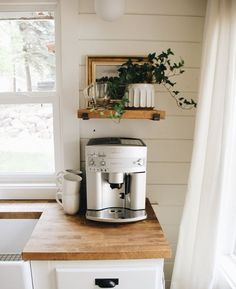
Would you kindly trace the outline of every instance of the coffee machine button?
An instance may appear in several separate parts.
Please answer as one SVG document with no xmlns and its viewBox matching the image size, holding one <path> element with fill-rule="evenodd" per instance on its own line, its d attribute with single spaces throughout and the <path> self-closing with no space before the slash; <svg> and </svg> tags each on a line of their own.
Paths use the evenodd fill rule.
<svg viewBox="0 0 236 289">
<path fill-rule="evenodd" d="M 106 164 L 106 163 L 103 159 L 100 163 L 101 166 L 105 166 Z"/>
<path fill-rule="evenodd" d="M 142 166 L 143 164 L 143 160 L 142 159 L 138 159 L 136 163 L 138 166 Z"/>
<path fill-rule="evenodd" d="M 92 158 L 89 162 L 89 166 L 90 164 L 91 166 L 95 164 L 94 160 Z"/>
</svg>

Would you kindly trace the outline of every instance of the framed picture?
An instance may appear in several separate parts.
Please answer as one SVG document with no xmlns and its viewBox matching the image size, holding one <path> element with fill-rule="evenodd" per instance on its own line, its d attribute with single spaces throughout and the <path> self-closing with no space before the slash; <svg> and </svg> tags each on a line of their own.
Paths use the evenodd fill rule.
<svg viewBox="0 0 236 289">
<path fill-rule="evenodd" d="M 131 59 L 138 62 L 140 58 L 143 58 L 145 61 L 147 58 L 141 55 L 142 56 L 137 56 L 131 55 L 133 56 L 87 56 L 86 69 L 87 69 L 86 78 L 87 85 L 89 85 L 93 82 L 95 82 L 97 78 L 100 78 L 104 76 L 109 76 L 107 77 L 116 76 L 117 74 L 117 70 L 121 64 L 122 64 L 130 59 Z"/>
</svg>

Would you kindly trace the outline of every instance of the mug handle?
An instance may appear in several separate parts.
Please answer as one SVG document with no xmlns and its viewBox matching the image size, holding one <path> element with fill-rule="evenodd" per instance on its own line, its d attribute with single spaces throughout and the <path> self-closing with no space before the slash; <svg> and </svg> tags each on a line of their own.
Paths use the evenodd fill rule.
<svg viewBox="0 0 236 289">
<path fill-rule="evenodd" d="M 60 192 L 62 191 L 63 182 L 63 178 L 65 174 L 65 171 L 61 171 L 57 173 L 56 178 L 57 191 Z"/>
<path fill-rule="evenodd" d="M 84 95 L 87 100 L 87 101 L 91 101 L 93 106 L 97 105 L 96 104 L 96 99 L 94 93 L 93 93 L 91 97 L 89 94 L 89 92 L 92 88 L 93 90 L 95 89 L 94 84 L 95 84 L 94 82 L 92 83 L 83 90 L 83 93 Z"/>
<path fill-rule="evenodd" d="M 63 205 L 61 201 L 60 202 L 60 197 L 62 197 L 62 192 L 57 192 L 56 195 L 56 200 L 59 205 L 63 208 Z"/>
<path fill-rule="evenodd" d="M 89 95 L 89 90 L 94 87 L 94 83 L 92 83 L 86 87 L 83 91 L 83 93 L 86 98 L 91 98 Z"/>
</svg>

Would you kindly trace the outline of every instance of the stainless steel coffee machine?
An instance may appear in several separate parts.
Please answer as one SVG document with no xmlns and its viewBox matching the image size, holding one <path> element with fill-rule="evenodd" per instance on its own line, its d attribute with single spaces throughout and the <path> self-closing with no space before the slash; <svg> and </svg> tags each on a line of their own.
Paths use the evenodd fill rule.
<svg viewBox="0 0 236 289">
<path fill-rule="evenodd" d="M 96 221 L 121 223 L 138 221 L 146 218 L 145 206 L 146 188 L 146 167 L 147 149 L 142 140 L 131 138 L 113 138 L 98 138 L 90 139 L 86 147 L 86 173 L 87 195 L 87 207 L 86 218 Z"/>
</svg>

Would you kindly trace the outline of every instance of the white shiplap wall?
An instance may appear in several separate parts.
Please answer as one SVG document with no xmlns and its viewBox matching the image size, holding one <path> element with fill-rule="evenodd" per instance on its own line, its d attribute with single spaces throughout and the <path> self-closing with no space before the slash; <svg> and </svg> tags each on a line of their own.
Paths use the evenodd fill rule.
<svg viewBox="0 0 236 289">
<path fill-rule="evenodd" d="M 106 22 L 98 18 L 94 13 L 93 0 L 79 0 L 79 25 L 78 29 L 79 37 L 80 93 L 80 102 L 82 107 L 84 103 L 82 90 L 85 86 L 85 55 L 141 55 L 156 51 L 157 53 L 170 47 L 175 53 L 177 60 L 180 55 L 185 61 L 186 72 L 178 79 L 178 89 L 185 95 L 196 99 L 197 95 L 203 31 L 206 0 L 127 0 L 126 15 L 114 22 Z M 192 150 L 192 144 L 195 116 L 195 110 L 183 111 L 177 107 L 175 102 L 168 94 L 156 86 L 156 107 L 166 110 L 166 120 L 159 122 L 154 122 L 146 120 L 123 120 L 118 124 L 110 120 L 90 120 L 81 122 L 81 159 L 84 163 L 84 146 L 89 137 L 112 136 L 138 137 L 144 139 L 148 147 L 148 164 L 147 193 L 152 203 L 156 213 L 175 254 L 179 226 L 185 195 Z M 173 265 L 174 258 L 165 262 L 165 273 L 167 288 L 169 287 Z"/>
</svg>

